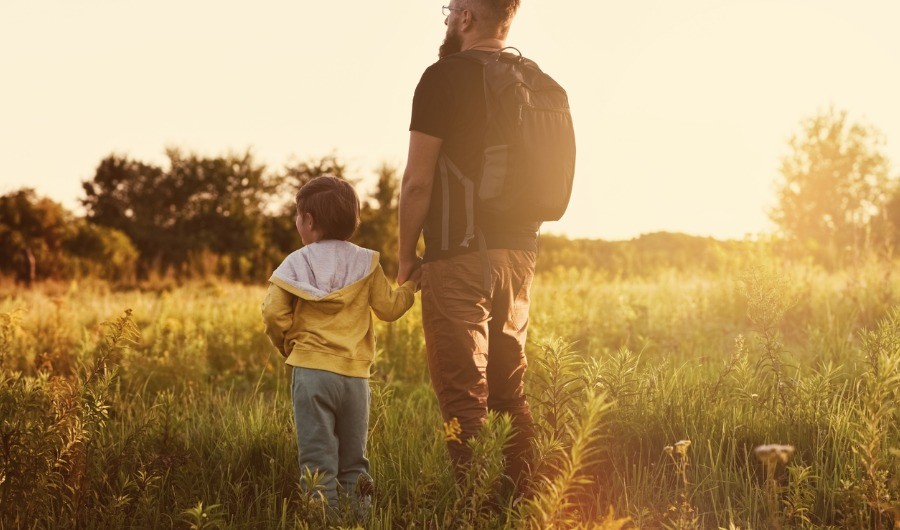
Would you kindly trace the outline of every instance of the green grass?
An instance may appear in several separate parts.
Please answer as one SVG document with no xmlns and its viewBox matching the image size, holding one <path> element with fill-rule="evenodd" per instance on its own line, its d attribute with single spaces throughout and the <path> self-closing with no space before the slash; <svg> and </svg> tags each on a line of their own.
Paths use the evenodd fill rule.
<svg viewBox="0 0 900 530">
<path fill-rule="evenodd" d="M 892 528 L 900 518 L 900 408 L 900 289 L 887 264 L 874 263 L 833 275 L 807 266 L 767 263 L 716 276 L 664 273 L 649 279 L 612 279 L 576 269 L 541 273 L 534 283 L 527 389 L 538 424 L 536 449 L 540 457 L 531 496 L 518 500 L 496 496 L 502 446 L 510 431 L 505 417 L 493 417 L 474 445 L 476 463 L 465 484 L 456 486 L 444 445 L 444 431 L 428 379 L 418 307 L 394 324 L 379 324 L 369 450 L 377 491 L 370 519 L 355 522 L 348 513 L 329 524 L 373 528 Z M 47 285 L 31 291 L 4 290 L 0 307 L 0 528 L 138 527 L 316 528 L 327 525 L 317 499 L 301 494 L 289 398 L 288 372 L 263 335 L 259 309 L 264 287 L 199 282 L 161 292 L 115 291 L 102 283 Z M 795 446 L 790 459 L 767 470 L 753 449 L 769 442 Z M 692 442 L 683 452 L 665 452 L 682 439 Z"/>
</svg>

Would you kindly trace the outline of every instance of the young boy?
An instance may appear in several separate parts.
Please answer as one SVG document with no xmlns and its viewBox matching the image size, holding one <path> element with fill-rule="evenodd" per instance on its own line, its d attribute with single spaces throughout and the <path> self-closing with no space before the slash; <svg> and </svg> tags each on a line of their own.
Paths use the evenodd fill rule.
<svg viewBox="0 0 900 530">
<path fill-rule="evenodd" d="M 341 179 L 326 176 L 313 179 L 296 194 L 296 226 L 304 246 L 288 256 L 273 273 L 262 309 L 267 335 L 292 367 L 292 397 L 301 472 L 319 472 L 324 474 L 324 493 L 332 508 L 338 503 L 338 491 L 350 495 L 354 506 L 365 507 L 371 483 L 368 460 L 365 455 L 370 401 L 369 378 L 375 343 L 371 310 L 382 320 L 395 321 L 413 305 L 418 278 L 413 278 L 396 289 L 392 288 L 379 263 L 379 253 L 347 242 L 359 225 L 359 200 L 351 185 Z"/>
</svg>

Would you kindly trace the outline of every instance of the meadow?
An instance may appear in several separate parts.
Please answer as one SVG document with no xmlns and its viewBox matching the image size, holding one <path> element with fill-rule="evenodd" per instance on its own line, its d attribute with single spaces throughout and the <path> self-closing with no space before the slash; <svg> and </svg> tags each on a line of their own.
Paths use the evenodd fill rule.
<svg viewBox="0 0 900 530">
<path fill-rule="evenodd" d="M 787 263 L 770 256 L 744 257 L 720 273 L 663 271 L 645 276 L 613 277 L 596 271 L 558 268 L 540 271 L 533 286 L 527 391 L 539 429 L 536 466 L 529 494 L 517 499 L 501 495 L 502 449 L 511 432 L 507 418 L 493 415 L 473 445 L 476 459 L 464 484 L 455 483 L 444 446 L 453 426 L 442 424 L 428 379 L 418 305 L 397 323 L 378 325 L 378 356 L 373 377 L 369 456 L 377 489 L 368 519 L 356 522 L 349 510 L 329 520 L 315 494 L 301 494 L 300 482 L 315 486 L 316 477 L 299 475 L 290 407 L 288 373 L 263 333 L 259 308 L 265 288 L 209 280 L 151 290 L 122 290 L 98 281 L 48 284 L 26 291 L 5 284 L 0 301 L 0 527 L 5 528 L 461 528 L 876 528 L 900 528 L 900 282 L 891 263 L 872 261 L 832 273 L 807 263 Z"/>
</svg>

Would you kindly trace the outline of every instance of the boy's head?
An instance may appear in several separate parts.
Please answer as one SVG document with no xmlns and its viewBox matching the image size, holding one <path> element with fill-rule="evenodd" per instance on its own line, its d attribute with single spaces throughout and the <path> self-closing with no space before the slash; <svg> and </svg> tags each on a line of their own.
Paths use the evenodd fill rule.
<svg viewBox="0 0 900 530">
<path fill-rule="evenodd" d="M 300 188 L 296 196 L 296 204 L 298 217 L 297 222 L 298 231 L 304 236 L 300 223 L 305 221 L 319 237 L 315 240 L 323 239 L 349 240 L 359 225 L 360 213 L 360 208 L 358 196 L 353 188 L 347 181 L 331 176 L 321 176 L 313 179 Z M 304 244 L 309 242 L 304 237 Z"/>
</svg>

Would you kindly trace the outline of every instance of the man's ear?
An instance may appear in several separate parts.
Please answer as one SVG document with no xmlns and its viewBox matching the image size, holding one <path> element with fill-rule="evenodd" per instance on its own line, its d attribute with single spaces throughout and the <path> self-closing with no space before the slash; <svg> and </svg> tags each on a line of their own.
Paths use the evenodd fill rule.
<svg viewBox="0 0 900 530">
<path fill-rule="evenodd" d="M 464 31 L 474 29 L 475 20 L 474 16 L 470 10 L 467 9 L 462 12 L 463 18 L 461 22 L 461 29 Z"/>
</svg>

